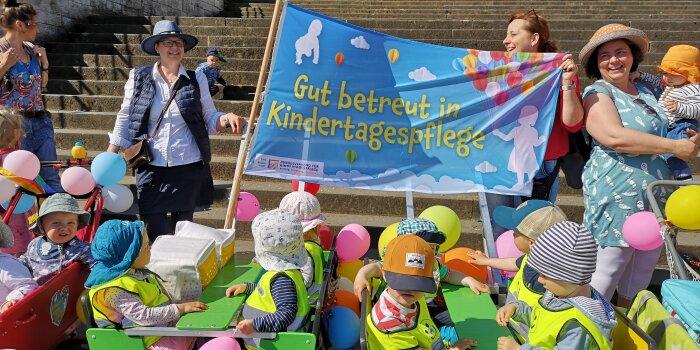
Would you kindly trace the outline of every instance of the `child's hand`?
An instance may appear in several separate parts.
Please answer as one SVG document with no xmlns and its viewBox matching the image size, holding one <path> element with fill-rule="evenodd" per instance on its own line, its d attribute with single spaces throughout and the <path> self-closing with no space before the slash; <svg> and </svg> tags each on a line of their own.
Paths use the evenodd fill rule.
<svg viewBox="0 0 700 350">
<path fill-rule="evenodd" d="M 12 300 L 4 302 L 0 306 L 0 313 L 4 312 L 10 308 L 12 306 L 18 302 L 18 300 Z"/>
<path fill-rule="evenodd" d="M 520 349 L 520 347 L 513 339 L 505 337 L 499 337 L 498 340 L 498 349 L 501 350 L 516 350 Z"/>
<path fill-rule="evenodd" d="M 367 293 L 371 293 L 371 286 L 369 280 L 358 275 L 355 279 L 353 285 L 353 289 L 355 294 L 360 302 L 362 302 L 362 291 L 367 289 Z"/>
<path fill-rule="evenodd" d="M 489 258 L 483 252 L 476 250 L 477 251 L 472 251 L 467 253 L 467 256 L 472 259 L 468 262 L 478 265 L 486 265 Z"/>
<path fill-rule="evenodd" d="M 516 304 L 506 304 L 506 305 L 500 308 L 497 313 L 496 320 L 499 325 L 504 326 L 504 327 L 508 325 L 509 320 L 515 312 L 517 307 Z"/>
<path fill-rule="evenodd" d="M 449 349 L 452 350 L 463 350 L 472 349 L 472 348 L 477 346 L 477 342 L 475 340 L 464 338 L 466 339 L 461 339 Z"/>
<path fill-rule="evenodd" d="M 235 328 L 241 333 L 245 335 L 251 334 L 255 332 L 255 330 L 253 326 L 253 321 L 248 319 L 240 321 Z"/>
<path fill-rule="evenodd" d="M 490 288 L 485 284 L 471 277 L 467 277 L 467 284 L 470 288 L 476 295 L 480 295 L 481 291 L 482 292 L 490 293 Z"/>
<path fill-rule="evenodd" d="M 670 101 L 666 101 L 665 104 L 666 109 L 670 112 L 676 112 L 677 108 L 677 102 L 674 100 L 668 100 Z"/>
<path fill-rule="evenodd" d="M 244 284 L 236 284 L 236 285 L 229 287 L 226 291 L 226 295 L 227 297 L 236 296 L 245 292 L 246 290 L 246 285 Z"/>
<path fill-rule="evenodd" d="M 181 315 L 193 312 L 200 312 L 205 310 L 209 307 L 204 303 L 197 301 L 193 302 L 190 302 L 178 304 L 176 305 Z"/>
</svg>

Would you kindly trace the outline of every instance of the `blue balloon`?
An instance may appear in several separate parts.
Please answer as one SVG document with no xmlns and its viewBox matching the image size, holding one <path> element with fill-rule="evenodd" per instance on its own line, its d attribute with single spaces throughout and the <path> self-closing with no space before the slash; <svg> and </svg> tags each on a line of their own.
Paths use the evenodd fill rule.
<svg viewBox="0 0 700 350">
<path fill-rule="evenodd" d="M 328 310 L 325 315 L 329 337 L 333 348 L 341 350 L 351 348 L 359 342 L 360 328 L 360 320 L 353 310 L 343 306 L 335 306 Z"/>
<path fill-rule="evenodd" d="M 22 214 L 28 211 L 32 208 L 35 203 L 35 197 L 29 194 L 23 193 L 20 198 L 12 214 Z M 7 201 L 2 204 L 3 209 L 7 210 L 13 198 Z"/>
<path fill-rule="evenodd" d="M 102 152 L 93 159 L 91 166 L 91 173 L 96 183 L 105 187 L 118 183 L 124 176 L 127 169 L 125 160 L 118 154 L 111 152 Z"/>
</svg>

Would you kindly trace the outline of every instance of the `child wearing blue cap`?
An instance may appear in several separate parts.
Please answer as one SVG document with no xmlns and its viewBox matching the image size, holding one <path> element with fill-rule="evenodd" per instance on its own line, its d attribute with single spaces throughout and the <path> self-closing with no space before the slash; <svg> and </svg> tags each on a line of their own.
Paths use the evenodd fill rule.
<svg viewBox="0 0 700 350">
<path fill-rule="evenodd" d="M 142 222 L 134 221 L 108 220 L 97 229 L 92 245 L 92 253 L 97 262 L 85 283 L 86 288 L 90 288 L 89 297 L 95 322 L 100 328 L 115 328 L 119 329 L 140 326 L 172 326 L 184 313 L 197 312 L 207 309 L 207 305 L 201 302 L 192 302 L 173 304 L 169 295 L 158 280 L 158 276 L 149 271 L 146 267 L 150 260 L 150 250 L 148 236 Z M 186 337 L 165 337 L 149 336 L 143 338 L 144 346 L 149 349 L 168 350 L 190 350 L 196 338 Z"/>
<path fill-rule="evenodd" d="M 206 57 L 207 61 L 199 64 L 195 71 L 196 72 L 202 72 L 207 78 L 210 93 L 213 97 L 219 90 L 219 87 L 215 85 L 216 81 L 226 87 L 226 82 L 221 75 L 221 62 L 225 63 L 226 61 L 218 48 L 214 47 L 209 47 L 206 52 Z"/>
</svg>

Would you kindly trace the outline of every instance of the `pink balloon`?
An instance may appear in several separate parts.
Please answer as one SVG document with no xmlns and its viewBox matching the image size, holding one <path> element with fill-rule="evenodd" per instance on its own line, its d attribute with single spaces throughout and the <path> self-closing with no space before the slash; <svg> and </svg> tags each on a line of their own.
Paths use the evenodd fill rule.
<svg viewBox="0 0 700 350">
<path fill-rule="evenodd" d="M 8 179 L 3 176 L 0 176 L 0 202 L 4 202 L 10 199 L 16 192 L 16 185 L 12 181 Z"/>
<path fill-rule="evenodd" d="M 656 216 L 653 212 L 646 211 L 642 211 L 633 214 L 628 217 L 624 223 L 622 229 L 622 233 L 625 240 L 629 245 L 629 246 L 642 251 L 649 251 L 659 248 L 663 243 L 663 239 L 660 232 L 661 228 Z"/>
<path fill-rule="evenodd" d="M 79 196 L 86 194 L 93 190 L 95 186 L 95 182 L 90 171 L 81 167 L 72 167 L 65 170 L 61 176 L 61 185 L 66 192 L 72 195 Z"/>
<path fill-rule="evenodd" d="M 39 173 L 40 167 L 39 159 L 31 152 L 23 150 L 16 150 L 7 155 L 3 163 L 3 167 L 19 177 L 32 180 L 36 178 Z"/>
<path fill-rule="evenodd" d="M 512 279 L 517 273 L 518 272 L 502 271 L 501 272 L 502 276 L 505 278 L 507 278 Z"/>
<path fill-rule="evenodd" d="M 235 339 L 226 337 L 218 337 L 220 338 L 215 338 L 207 342 L 201 347 L 198 349 L 203 350 L 241 350 L 241 349 L 238 343 Z"/>
<path fill-rule="evenodd" d="M 501 234 L 497 239 L 495 243 L 497 256 L 500 258 L 516 258 L 525 254 L 517 248 L 514 242 L 514 233 L 512 229 Z"/>
<path fill-rule="evenodd" d="M 246 192 L 239 192 L 238 200 L 236 204 L 235 215 L 236 220 L 243 221 L 252 221 L 258 214 L 260 210 L 260 205 L 258 200 L 253 194 Z"/>
<path fill-rule="evenodd" d="M 369 249 L 371 239 L 369 233 L 363 226 L 356 224 L 349 224 L 342 228 L 337 235 L 336 242 L 336 251 L 340 260 L 345 261 L 353 261 L 358 259 L 364 255 Z"/>
</svg>

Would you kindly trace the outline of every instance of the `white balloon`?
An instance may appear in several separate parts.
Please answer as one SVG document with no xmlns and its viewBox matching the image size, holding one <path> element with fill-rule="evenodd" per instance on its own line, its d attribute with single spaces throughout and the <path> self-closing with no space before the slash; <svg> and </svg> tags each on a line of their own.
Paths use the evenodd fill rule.
<svg viewBox="0 0 700 350">
<path fill-rule="evenodd" d="M 120 184 L 116 184 L 107 186 L 102 189 L 102 194 L 104 202 L 104 208 L 114 213 L 120 213 L 129 209 L 133 203 L 134 199 L 133 194 L 129 188 Z"/>
<path fill-rule="evenodd" d="M 4 177 L 5 176 L 0 176 L 0 202 L 4 202 L 10 199 L 14 195 L 16 191 L 16 187 L 14 183 L 10 180 Z"/>
</svg>

